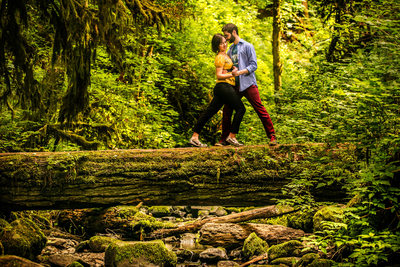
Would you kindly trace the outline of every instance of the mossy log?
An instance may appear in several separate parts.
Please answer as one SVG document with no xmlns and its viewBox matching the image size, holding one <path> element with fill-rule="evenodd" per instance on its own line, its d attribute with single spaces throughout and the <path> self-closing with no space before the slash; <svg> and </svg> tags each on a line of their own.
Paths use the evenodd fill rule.
<svg viewBox="0 0 400 267">
<path fill-rule="evenodd" d="M 0 205 L 13 210 L 20 209 L 38 209 L 81 208 L 127 204 L 135 204 L 142 202 L 146 205 L 212 205 L 235 206 L 262 206 L 271 204 L 283 197 L 281 189 L 290 182 L 292 178 L 314 179 L 307 187 L 311 189 L 318 200 L 343 202 L 345 195 L 339 188 L 340 182 L 355 173 L 356 159 L 354 147 L 349 145 L 331 148 L 321 144 L 294 145 L 227 147 L 130 150 L 58 152 L 22 153 L 10 153 L 0 154 Z M 316 186 L 315 180 L 325 182 L 328 186 Z"/>
</svg>

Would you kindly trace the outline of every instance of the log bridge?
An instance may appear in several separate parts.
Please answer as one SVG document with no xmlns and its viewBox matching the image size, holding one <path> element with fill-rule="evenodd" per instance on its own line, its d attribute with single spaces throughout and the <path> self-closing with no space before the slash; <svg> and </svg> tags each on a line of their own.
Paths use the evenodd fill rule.
<svg viewBox="0 0 400 267">
<path fill-rule="evenodd" d="M 271 146 L 265 145 L 233 147 L 146 149 L 62 152 L 10 153 L 0 154 L 0 206 L 2 210 L 87 208 L 92 207 L 120 205 L 135 205 L 142 202 L 146 205 L 210 205 L 237 206 L 260 206 L 273 204 L 283 197 L 282 190 L 294 178 L 304 179 L 304 183 L 318 200 L 343 202 L 346 196 L 340 189 L 340 181 L 357 170 L 352 170 L 356 164 L 355 148 L 350 145 L 330 147 L 324 144 L 297 144 Z M 330 180 L 327 186 L 316 185 L 314 180 L 325 181 Z"/>
</svg>

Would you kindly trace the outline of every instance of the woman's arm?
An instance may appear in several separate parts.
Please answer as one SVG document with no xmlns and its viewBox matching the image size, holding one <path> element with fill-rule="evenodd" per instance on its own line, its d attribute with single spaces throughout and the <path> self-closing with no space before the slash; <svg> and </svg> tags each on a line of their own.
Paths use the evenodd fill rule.
<svg viewBox="0 0 400 267">
<path fill-rule="evenodd" d="M 227 71 L 222 68 L 224 67 L 216 67 L 216 75 L 218 80 L 222 80 L 234 77 L 232 73 L 230 72 L 225 72 Z M 234 71 L 236 68 L 237 67 L 234 67 Z"/>
</svg>

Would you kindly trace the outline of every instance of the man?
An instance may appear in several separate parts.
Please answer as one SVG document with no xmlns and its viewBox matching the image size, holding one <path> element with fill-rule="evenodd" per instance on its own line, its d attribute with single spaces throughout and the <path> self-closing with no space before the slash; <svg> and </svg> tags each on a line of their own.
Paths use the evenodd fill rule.
<svg viewBox="0 0 400 267">
<path fill-rule="evenodd" d="M 238 29 L 235 24 L 229 23 L 224 26 L 222 30 L 226 40 L 234 44 L 228 49 L 228 54 L 232 60 L 237 69 L 231 72 L 236 78 L 236 89 L 241 97 L 245 96 L 253 107 L 260 119 L 263 125 L 271 145 L 277 144 L 274 127 L 270 117 L 266 109 L 263 105 L 261 101 L 256 81 L 255 74 L 257 67 L 257 60 L 255 51 L 253 45 L 241 39 L 240 40 Z M 222 133 L 220 141 L 215 145 L 225 145 L 227 141 L 225 141 L 229 134 L 231 125 L 231 120 L 233 109 L 226 105 L 225 105 L 223 110 Z"/>
</svg>

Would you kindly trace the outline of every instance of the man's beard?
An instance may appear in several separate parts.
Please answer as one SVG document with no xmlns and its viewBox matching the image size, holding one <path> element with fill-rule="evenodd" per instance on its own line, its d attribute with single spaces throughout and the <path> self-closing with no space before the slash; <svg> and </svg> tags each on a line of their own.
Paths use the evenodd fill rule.
<svg viewBox="0 0 400 267">
<path fill-rule="evenodd" d="M 229 40 L 230 43 L 233 43 L 235 40 L 235 38 L 232 34 Z"/>
</svg>

